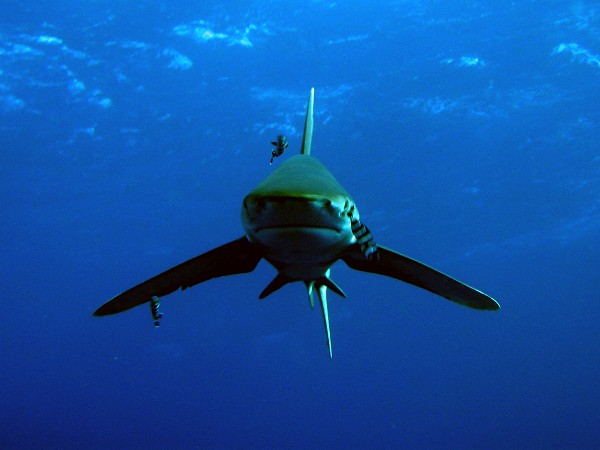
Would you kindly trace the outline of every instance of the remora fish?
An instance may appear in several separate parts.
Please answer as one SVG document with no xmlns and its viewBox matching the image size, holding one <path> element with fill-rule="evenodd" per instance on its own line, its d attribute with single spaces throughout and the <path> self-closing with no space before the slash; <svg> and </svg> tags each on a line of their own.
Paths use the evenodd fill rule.
<svg viewBox="0 0 600 450">
<path fill-rule="evenodd" d="M 145 303 L 150 303 L 156 326 L 161 315 L 158 311 L 159 298 L 180 289 L 184 289 L 213 278 L 253 271 L 261 259 L 267 260 L 279 272 L 274 280 L 264 289 L 259 298 L 264 298 L 290 282 L 301 281 L 307 286 L 310 305 L 314 307 L 313 292 L 317 292 L 323 314 L 329 352 L 332 358 L 332 349 L 327 298 L 327 288 L 344 297 L 344 293 L 330 278 L 330 268 L 341 259 L 352 269 L 388 276 L 414 285 L 462 305 L 481 310 L 497 310 L 501 307 L 493 298 L 411 258 L 375 244 L 370 232 L 362 223 L 354 201 L 323 164 L 310 155 L 313 128 L 314 88 L 310 92 L 307 108 L 301 154 L 291 157 L 247 195 L 243 202 L 242 221 L 246 234 L 242 237 L 172 268 L 120 294 L 97 309 L 93 315 L 101 316 L 119 313 Z"/>
</svg>

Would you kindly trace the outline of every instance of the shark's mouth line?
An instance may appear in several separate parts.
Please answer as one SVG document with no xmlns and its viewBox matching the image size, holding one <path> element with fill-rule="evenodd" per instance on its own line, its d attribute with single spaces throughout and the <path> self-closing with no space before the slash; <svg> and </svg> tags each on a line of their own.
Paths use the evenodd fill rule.
<svg viewBox="0 0 600 450">
<path fill-rule="evenodd" d="M 256 233 L 267 230 L 288 229 L 301 229 L 328 230 L 332 230 L 338 233 L 342 232 L 341 228 L 330 226 L 321 225 L 297 224 L 284 224 L 280 225 L 273 225 L 257 228 L 254 230 Z"/>
</svg>

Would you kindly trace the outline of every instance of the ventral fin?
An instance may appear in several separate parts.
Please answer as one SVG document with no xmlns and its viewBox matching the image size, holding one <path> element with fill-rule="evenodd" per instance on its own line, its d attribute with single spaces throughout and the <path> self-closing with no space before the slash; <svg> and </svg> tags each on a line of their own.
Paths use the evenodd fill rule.
<svg viewBox="0 0 600 450">
<path fill-rule="evenodd" d="M 261 293 L 259 296 L 259 299 L 263 299 L 275 292 L 281 288 L 285 285 L 293 281 L 289 278 L 280 274 L 278 274 L 265 289 Z"/>
<path fill-rule="evenodd" d="M 340 296 L 344 298 L 347 298 L 346 294 L 342 291 L 342 289 L 332 280 L 328 277 L 321 277 L 323 278 L 319 278 L 316 282 L 317 285 L 322 285 L 326 286 L 334 292 Z"/>
</svg>

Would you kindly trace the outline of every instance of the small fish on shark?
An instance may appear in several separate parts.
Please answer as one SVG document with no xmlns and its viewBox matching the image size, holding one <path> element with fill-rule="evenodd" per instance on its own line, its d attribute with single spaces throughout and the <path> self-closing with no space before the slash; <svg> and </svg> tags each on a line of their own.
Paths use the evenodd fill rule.
<svg viewBox="0 0 600 450">
<path fill-rule="evenodd" d="M 282 135 L 278 135 L 276 141 L 270 143 L 275 146 L 272 150 L 271 155 L 270 164 L 273 164 L 274 159 L 282 155 L 285 150 L 288 146 L 288 141 L 286 136 Z"/>
<path fill-rule="evenodd" d="M 116 314 L 146 303 L 150 305 L 154 323 L 157 327 L 162 315 L 159 311 L 160 298 L 180 289 L 185 289 L 214 278 L 253 271 L 263 258 L 279 272 L 259 296 L 261 300 L 290 282 L 303 282 L 307 289 L 310 306 L 314 308 L 314 291 L 318 297 L 322 311 L 329 354 L 332 358 L 332 345 L 327 294 L 328 289 L 345 298 L 343 290 L 330 278 L 332 266 L 341 259 L 352 269 L 391 277 L 424 289 L 461 305 L 480 310 L 497 310 L 501 307 L 492 297 L 428 266 L 376 243 L 369 229 L 363 223 L 353 199 L 321 162 L 311 155 L 314 108 L 314 88 L 311 88 L 308 100 L 301 151 L 283 163 L 244 198 L 242 205 L 242 224 L 246 235 L 180 264 L 118 295 L 97 309 L 93 315 L 102 316 Z M 284 136 L 278 136 L 271 158 L 279 156 L 288 145 Z"/>
</svg>

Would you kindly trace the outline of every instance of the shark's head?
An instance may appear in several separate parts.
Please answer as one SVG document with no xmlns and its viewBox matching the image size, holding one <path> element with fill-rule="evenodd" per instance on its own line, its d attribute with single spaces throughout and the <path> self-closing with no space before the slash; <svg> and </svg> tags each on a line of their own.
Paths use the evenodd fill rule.
<svg viewBox="0 0 600 450">
<path fill-rule="evenodd" d="M 265 249 L 266 257 L 273 262 L 284 261 L 289 265 L 291 260 L 300 265 L 308 264 L 313 267 L 320 263 L 331 263 L 337 259 L 343 250 L 355 241 L 351 226 L 351 218 L 358 215 L 353 200 L 322 163 L 309 155 L 296 155 L 286 161 L 244 199 L 242 211 L 242 222 L 249 239 Z M 297 278 L 312 278 L 314 274 L 299 274 Z"/>
</svg>

